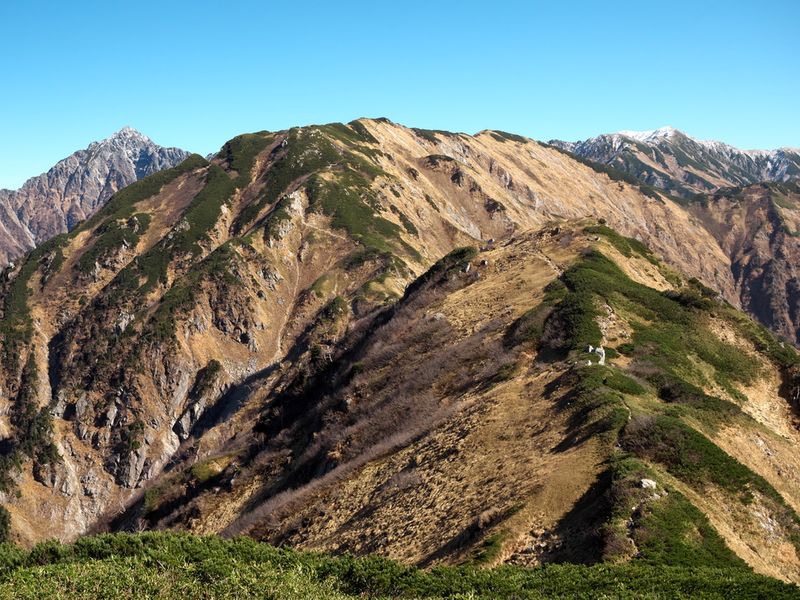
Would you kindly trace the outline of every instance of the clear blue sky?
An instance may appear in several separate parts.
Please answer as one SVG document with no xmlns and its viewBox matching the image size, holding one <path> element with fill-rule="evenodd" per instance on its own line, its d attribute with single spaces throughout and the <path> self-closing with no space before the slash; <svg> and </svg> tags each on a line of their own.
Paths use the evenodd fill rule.
<svg viewBox="0 0 800 600">
<path fill-rule="evenodd" d="M 502 129 L 541 139 L 576 139 L 618 129 L 650 129 L 669 124 L 698 137 L 720 139 L 741 147 L 800 146 L 800 33 L 800 1 L 661 1 L 549 2 L 405 0 L 401 2 L 216 1 L 141 0 L 137 2 L 1 2 L 0 7 L 0 187 L 15 187 L 71 152 L 130 124 L 163 145 L 174 145 L 206 154 L 237 133 L 302 124 L 349 120 L 361 116 L 382 116 L 412 126 L 473 132 L 486 128 Z"/>
</svg>

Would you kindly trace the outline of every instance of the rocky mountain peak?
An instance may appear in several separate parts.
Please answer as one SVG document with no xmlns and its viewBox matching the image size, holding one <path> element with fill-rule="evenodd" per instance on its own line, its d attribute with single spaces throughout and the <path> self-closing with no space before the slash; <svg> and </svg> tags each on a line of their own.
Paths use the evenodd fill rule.
<svg viewBox="0 0 800 600">
<path fill-rule="evenodd" d="M 135 129 L 131 127 L 126 125 L 112 135 L 111 137 L 130 136 L 134 136 L 147 139 L 142 133 Z"/>
<path fill-rule="evenodd" d="M 80 150 L 60 161 L 45 173 L 30 179 L 18 190 L 0 190 L 0 265 L 51 237 L 70 230 L 75 224 L 91 215 L 99 208 L 118 190 L 142 178 L 182 162 L 190 154 L 182 149 L 161 147 L 135 129 L 125 126 L 107 138 L 91 143 L 86 149 Z"/>
<path fill-rule="evenodd" d="M 129 126 L 125 126 L 103 140 L 92 143 L 97 145 L 110 144 L 127 144 L 146 145 L 153 144 L 151 139 L 137 130 Z"/>
</svg>

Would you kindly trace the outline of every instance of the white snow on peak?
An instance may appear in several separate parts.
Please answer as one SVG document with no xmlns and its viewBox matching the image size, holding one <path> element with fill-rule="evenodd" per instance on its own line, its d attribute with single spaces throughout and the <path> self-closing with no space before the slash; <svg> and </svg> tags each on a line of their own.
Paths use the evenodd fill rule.
<svg viewBox="0 0 800 600">
<path fill-rule="evenodd" d="M 767 157 L 775 154 L 780 151 L 795 153 L 800 153 L 797 148 L 781 148 L 777 150 L 749 149 L 741 149 L 726 143 L 715 140 L 702 140 L 688 135 L 677 129 L 667 126 L 665 126 L 654 130 L 644 131 L 634 131 L 626 130 L 617 132 L 611 135 L 617 137 L 617 145 L 623 141 L 618 138 L 630 138 L 645 143 L 657 143 L 659 140 L 666 139 L 679 135 L 692 141 L 697 144 L 710 150 L 723 153 L 728 155 L 737 154 L 742 154 L 752 158 L 759 157 Z"/>
<path fill-rule="evenodd" d="M 669 126 L 665 126 L 654 130 L 642 131 L 634 131 L 626 130 L 617 132 L 618 135 L 634 139 L 638 141 L 645 142 L 653 141 L 658 139 L 671 137 L 680 132 L 674 128 Z"/>
</svg>

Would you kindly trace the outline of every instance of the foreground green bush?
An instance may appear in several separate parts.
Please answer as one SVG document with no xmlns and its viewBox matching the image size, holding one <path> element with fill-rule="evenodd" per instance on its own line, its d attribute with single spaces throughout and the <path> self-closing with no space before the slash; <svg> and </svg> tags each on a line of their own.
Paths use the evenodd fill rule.
<svg viewBox="0 0 800 600">
<path fill-rule="evenodd" d="M 489 570 L 461 567 L 440 567 L 428 572 L 377 557 L 333 557 L 276 548 L 245 538 L 231 540 L 164 533 L 148 533 L 137 535 L 106 535 L 82 539 L 70 546 L 45 542 L 28 553 L 10 545 L 0 545 L 0 598 L 150 598 L 169 599 L 210 598 L 514 598 L 523 599 L 560 598 L 800 598 L 799 588 L 741 569 L 721 569 L 626 565 L 555 565 L 534 569 L 503 567 Z"/>
</svg>

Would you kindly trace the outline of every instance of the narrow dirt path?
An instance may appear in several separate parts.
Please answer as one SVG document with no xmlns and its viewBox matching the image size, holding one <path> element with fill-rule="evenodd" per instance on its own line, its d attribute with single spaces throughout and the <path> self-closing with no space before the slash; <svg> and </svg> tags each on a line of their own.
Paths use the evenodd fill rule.
<svg viewBox="0 0 800 600">
<path fill-rule="evenodd" d="M 309 223 L 304 220 L 304 227 L 313 229 L 320 232 L 325 233 L 326 235 L 350 242 L 351 241 L 349 237 L 345 236 L 335 233 L 331 230 L 321 228 Z"/>
<path fill-rule="evenodd" d="M 534 253 L 538 256 L 560 277 L 564 273 L 564 269 L 557 264 L 546 254 L 542 250 L 538 250 Z"/>
</svg>

